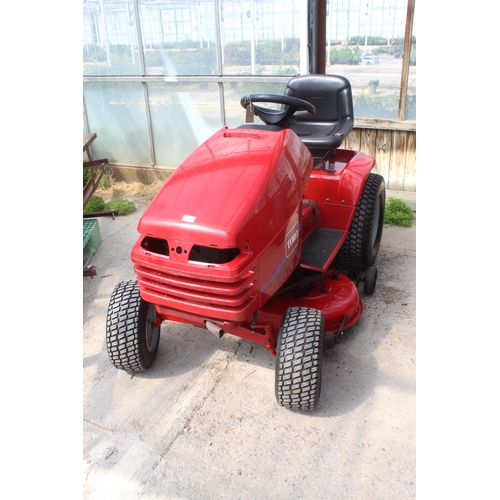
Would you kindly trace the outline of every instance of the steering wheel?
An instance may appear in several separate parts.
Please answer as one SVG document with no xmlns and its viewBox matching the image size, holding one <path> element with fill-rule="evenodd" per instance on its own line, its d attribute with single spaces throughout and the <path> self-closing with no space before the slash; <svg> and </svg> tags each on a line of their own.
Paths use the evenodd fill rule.
<svg viewBox="0 0 500 500">
<path fill-rule="evenodd" d="M 250 94 L 241 98 L 240 103 L 243 108 L 247 109 L 248 106 L 251 105 L 256 115 L 267 125 L 276 125 L 284 128 L 294 114 L 298 118 L 305 118 L 314 115 L 316 108 L 310 103 L 301 99 L 285 95 L 263 94 Z M 253 103 L 272 103 L 286 105 L 283 109 L 279 110 L 257 106 Z"/>
</svg>

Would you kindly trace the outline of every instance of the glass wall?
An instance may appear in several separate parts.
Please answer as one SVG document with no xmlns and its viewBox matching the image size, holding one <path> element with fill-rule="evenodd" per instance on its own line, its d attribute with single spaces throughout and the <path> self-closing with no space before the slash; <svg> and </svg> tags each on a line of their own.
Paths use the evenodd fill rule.
<svg viewBox="0 0 500 500">
<path fill-rule="evenodd" d="M 238 126 L 244 122 L 245 114 L 239 103 L 241 97 L 249 93 L 282 93 L 290 76 L 308 73 L 309 61 L 307 31 L 308 0 L 83 0 L 84 130 L 99 134 L 94 148 L 100 157 L 107 157 L 111 162 L 175 167 L 199 144 L 221 126 Z M 397 119 L 399 115 L 405 32 L 408 0 L 327 0 L 325 72 L 346 76 L 352 83 L 355 118 Z M 406 104 L 406 119 L 415 120 L 416 94 L 416 27 L 414 22 Z"/>
<path fill-rule="evenodd" d="M 286 87 L 286 79 L 281 82 L 267 82 L 263 81 L 253 82 L 228 83 L 224 84 L 225 104 L 225 113 L 226 125 L 229 127 L 237 127 L 245 122 L 245 112 L 240 103 L 242 97 L 249 94 L 283 94 Z M 254 117 L 255 123 L 262 123 L 258 117 Z M 273 107 L 273 104 L 263 104 L 264 106 Z"/>
<path fill-rule="evenodd" d="M 173 2 L 138 0 L 144 42 L 146 74 L 151 75 L 208 75 L 217 74 L 215 5 L 213 0 L 195 1 L 177 1 Z"/>
<path fill-rule="evenodd" d="M 327 19 L 327 73 L 343 75 L 349 79 L 353 88 L 354 110 L 356 117 L 386 119 L 398 119 L 400 91 L 407 10 L 408 0 L 329 0 Z M 415 70 L 416 62 L 415 57 L 410 67 L 410 78 L 415 90 L 416 80 Z"/>
<path fill-rule="evenodd" d="M 221 0 L 221 37 L 223 73 L 233 75 L 293 75 L 300 73 L 300 19 L 301 9 L 305 8 L 307 2 L 293 1 L 245 1 Z"/>
<path fill-rule="evenodd" d="M 88 131 L 97 133 L 99 138 L 93 149 L 99 158 L 107 158 L 109 162 L 130 164 L 147 165 L 151 164 L 150 157 L 146 109 L 143 88 L 141 83 L 133 82 L 89 82 L 84 84 L 84 101 L 88 124 Z"/>
<path fill-rule="evenodd" d="M 221 124 L 219 101 L 219 91 L 217 83 L 160 83 L 154 82 L 148 84 L 151 115 L 152 131 L 156 164 L 174 166 L 178 165 L 200 144 L 220 128 Z"/>
<path fill-rule="evenodd" d="M 141 75 L 140 54 L 137 38 L 137 25 L 133 7 L 132 0 L 84 0 L 83 5 L 83 75 Z"/>
</svg>

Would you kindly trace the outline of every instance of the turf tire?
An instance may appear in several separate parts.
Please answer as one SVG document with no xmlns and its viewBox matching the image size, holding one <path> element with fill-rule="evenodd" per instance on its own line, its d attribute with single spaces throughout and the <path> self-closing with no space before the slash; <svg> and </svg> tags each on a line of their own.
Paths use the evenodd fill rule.
<svg viewBox="0 0 500 500">
<path fill-rule="evenodd" d="M 322 365 L 324 344 L 324 321 L 323 314 L 319 310 L 303 307 L 292 307 L 287 309 L 283 318 L 278 337 L 275 382 L 275 391 L 278 404 L 286 408 L 297 410 L 313 410 L 317 405 L 320 396 L 321 388 Z"/>
<path fill-rule="evenodd" d="M 106 336 L 108 356 L 116 368 L 134 372 L 143 371 L 151 367 L 157 355 L 160 333 L 160 326 L 153 330 L 152 325 L 156 320 L 156 312 L 153 305 L 143 300 L 140 295 L 138 282 L 134 281 L 119 282 L 111 296 L 108 308 L 106 324 Z"/>
<path fill-rule="evenodd" d="M 383 231 L 386 196 L 384 179 L 381 175 L 370 173 L 368 177 L 359 200 L 349 233 L 340 250 L 335 260 L 335 265 L 340 268 L 344 268 L 361 271 L 367 269 L 374 264 L 379 248 Z"/>
</svg>

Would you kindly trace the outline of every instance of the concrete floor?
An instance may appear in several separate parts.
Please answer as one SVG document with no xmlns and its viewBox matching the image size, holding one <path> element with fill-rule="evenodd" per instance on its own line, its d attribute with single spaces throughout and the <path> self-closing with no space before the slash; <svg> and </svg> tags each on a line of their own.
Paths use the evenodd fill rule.
<svg viewBox="0 0 500 500">
<path fill-rule="evenodd" d="M 146 205 L 137 203 L 137 210 L 128 216 L 98 219 L 102 242 L 91 262 L 97 267 L 97 276 L 83 279 L 83 438 L 83 493 L 85 499 L 275 499 L 408 499 L 416 496 L 416 316 L 416 219 L 411 229 L 386 226 L 377 262 L 379 276 L 375 295 L 363 298 L 365 309 L 360 321 L 345 333 L 343 342 L 326 353 L 323 366 L 322 396 L 315 412 L 293 412 L 277 406 L 274 394 L 274 358 L 261 346 L 226 334 L 221 340 L 204 330 L 180 324 L 163 323 L 158 358 L 150 371 L 132 375 L 114 368 L 106 355 L 105 322 L 108 302 L 113 289 L 120 280 L 135 279 L 129 254 L 137 236 L 136 225 Z"/>
</svg>

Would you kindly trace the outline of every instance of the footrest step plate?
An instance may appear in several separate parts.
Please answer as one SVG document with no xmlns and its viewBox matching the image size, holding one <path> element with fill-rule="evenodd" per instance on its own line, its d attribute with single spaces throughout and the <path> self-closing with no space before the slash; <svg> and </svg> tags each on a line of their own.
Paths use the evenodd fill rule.
<svg viewBox="0 0 500 500">
<path fill-rule="evenodd" d="M 320 271 L 325 271 L 333 259 L 332 255 L 344 234 L 344 230 L 338 230 L 321 227 L 315 227 L 304 242 L 302 246 L 302 251 L 301 266 Z"/>
</svg>

